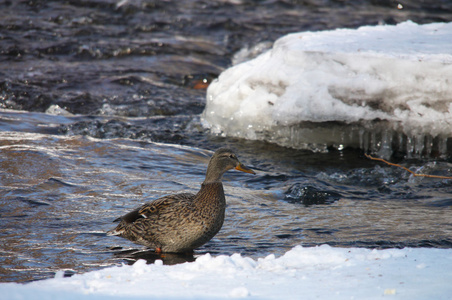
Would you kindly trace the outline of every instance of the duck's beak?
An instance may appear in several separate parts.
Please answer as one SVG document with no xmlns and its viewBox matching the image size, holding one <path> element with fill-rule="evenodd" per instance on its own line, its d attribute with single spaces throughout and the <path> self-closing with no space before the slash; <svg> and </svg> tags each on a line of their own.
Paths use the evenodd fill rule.
<svg viewBox="0 0 452 300">
<path fill-rule="evenodd" d="M 248 173 L 255 174 L 257 174 L 254 171 L 240 163 L 235 167 L 236 170 Z"/>
</svg>

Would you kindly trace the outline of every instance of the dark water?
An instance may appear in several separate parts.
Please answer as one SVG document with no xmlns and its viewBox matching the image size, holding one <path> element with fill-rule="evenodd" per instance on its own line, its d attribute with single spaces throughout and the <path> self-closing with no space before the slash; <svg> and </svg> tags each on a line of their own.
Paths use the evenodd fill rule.
<svg viewBox="0 0 452 300">
<path fill-rule="evenodd" d="M 399 247 L 452 247 L 452 180 L 414 177 L 404 170 L 368 160 L 359 149 L 332 150 L 327 153 L 315 153 L 279 147 L 266 143 L 212 136 L 201 127 L 199 117 L 205 102 L 204 80 L 209 81 L 230 65 L 233 55 L 241 49 L 266 41 L 273 41 L 285 33 L 387 23 L 392 24 L 407 20 L 423 23 L 452 20 L 452 4 L 448 1 L 436 1 L 434 5 L 412 0 L 399 10 L 395 1 L 4 1 L 0 3 L 0 219 L 0 281 L 25 281 L 52 277 L 57 270 L 65 270 L 68 275 L 144 258 L 150 261 L 160 257 L 122 239 L 105 235 L 115 218 L 146 201 L 179 191 L 196 191 L 203 178 L 210 151 L 222 146 L 234 147 L 242 161 L 256 169 L 257 176 L 230 171 L 224 178 L 228 202 L 227 217 L 222 232 L 195 253 L 230 254 L 237 252 L 256 258 L 272 253 L 279 255 L 298 244 L 310 246 L 326 243 L 337 246 L 378 248 Z M 397 156 L 398 162 L 415 171 L 439 175 L 451 175 L 451 161 L 425 159 L 409 160 Z M 196 257 L 166 255 L 165 263 L 189 261 Z M 56 111 L 66 115 L 52 115 Z"/>
</svg>

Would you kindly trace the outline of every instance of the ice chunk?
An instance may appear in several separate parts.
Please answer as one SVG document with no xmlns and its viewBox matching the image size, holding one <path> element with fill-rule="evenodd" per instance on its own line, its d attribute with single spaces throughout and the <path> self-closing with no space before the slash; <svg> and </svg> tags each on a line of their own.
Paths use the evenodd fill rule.
<svg viewBox="0 0 452 300">
<path fill-rule="evenodd" d="M 447 151 L 447 138 L 452 137 L 452 37 L 452 23 L 438 23 L 419 25 L 412 22 L 406 22 L 393 26 L 367 26 L 356 29 L 340 29 L 331 31 L 294 33 L 283 37 L 276 41 L 271 49 L 252 60 L 232 67 L 223 72 L 208 88 L 206 108 L 203 113 L 203 122 L 213 133 L 268 141 L 291 147 L 318 150 L 324 150 L 329 146 L 340 148 L 349 146 L 387 153 L 397 150 L 421 154 L 426 151 Z"/>
<path fill-rule="evenodd" d="M 65 109 L 60 107 L 59 105 L 55 104 L 54 105 L 50 105 L 48 109 L 45 112 L 45 113 L 53 115 L 69 116 L 73 116 L 74 115 Z"/>
</svg>

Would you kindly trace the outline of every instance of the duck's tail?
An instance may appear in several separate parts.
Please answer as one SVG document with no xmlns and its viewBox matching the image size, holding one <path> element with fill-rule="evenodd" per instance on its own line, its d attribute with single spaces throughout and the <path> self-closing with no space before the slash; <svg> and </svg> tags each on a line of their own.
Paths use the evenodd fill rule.
<svg viewBox="0 0 452 300">
<path fill-rule="evenodd" d="M 114 229 L 107 231 L 106 235 L 109 236 L 116 236 L 121 235 L 122 231 L 120 229 L 119 232 L 116 228 Z"/>
<path fill-rule="evenodd" d="M 111 230 L 107 231 L 106 235 L 109 236 L 120 236 L 124 231 L 124 223 L 122 222 L 115 228 Z M 114 221 L 115 222 L 117 222 L 121 220 L 121 218 L 119 218 Z"/>
</svg>

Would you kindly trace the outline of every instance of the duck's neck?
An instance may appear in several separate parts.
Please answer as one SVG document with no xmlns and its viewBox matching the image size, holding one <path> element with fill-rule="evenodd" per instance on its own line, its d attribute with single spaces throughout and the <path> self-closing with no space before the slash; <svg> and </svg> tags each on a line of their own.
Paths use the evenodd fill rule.
<svg viewBox="0 0 452 300">
<path fill-rule="evenodd" d="M 200 191 L 197 194 L 195 198 L 196 203 L 198 203 L 204 205 L 210 203 L 217 203 L 224 204 L 225 202 L 225 197 L 222 183 L 220 181 L 218 182 L 210 182 L 206 183 L 206 182 L 202 183 Z"/>
<path fill-rule="evenodd" d="M 222 177 L 225 171 L 220 171 L 220 170 L 216 164 L 213 164 L 210 162 L 207 169 L 206 174 L 205 180 L 204 180 L 203 184 L 218 182 L 220 182 L 221 184 Z"/>
</svg>

